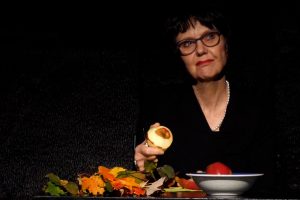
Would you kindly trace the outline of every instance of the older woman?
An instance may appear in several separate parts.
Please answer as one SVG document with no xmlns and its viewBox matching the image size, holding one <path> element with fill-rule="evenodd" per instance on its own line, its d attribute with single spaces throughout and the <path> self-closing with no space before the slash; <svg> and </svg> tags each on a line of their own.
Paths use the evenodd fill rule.
<svg viewBox="0 0 300 200">
<path fill-rule="evenodd" d="M 266 174 L 256 186 L 264 190 L 273 182 L 272 177 L 274 165 L 274 140 L 270 130 L 271 112 L 261 93 L 251 91 L 241 90 L 227 79 L 225 70 L 228 66 L 228 44 L 230 32 L 227 24 L 222 14 L 213 10 L 193 14 L 171 17 L 167 21 L 167 31 L 188 73 L 194 82 L 155 88 L 146 92 L 143 99 L 143 104 L 141 115 L 141 127 L 145 130 L 137 134 L 139 144 L 135 149 L 134 159 L 139 170 L 144 171 L 144 160 L 158 160 L 159 165 L 168 164 L 173 166 L 175 170 L 183 174 L 187 172 L 194 172 L 198 170 L 205 170 L 206 166 L 216 161 L 220 161 L 231 167 L 233 172 L 258 172 Z M 150 126 L 157 126 L 161 124 L 168 127 L 174 135 L 174 141 L 171 147 L 165 151 L 161 149 L 145 145 L 144 135 Z"/>
</svg>

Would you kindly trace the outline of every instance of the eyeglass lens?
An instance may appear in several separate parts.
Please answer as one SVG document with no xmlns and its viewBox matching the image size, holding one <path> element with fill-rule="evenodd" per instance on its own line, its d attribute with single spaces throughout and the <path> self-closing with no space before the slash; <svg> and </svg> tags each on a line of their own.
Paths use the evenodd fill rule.
<svg viewBox="0 0 300 200">
<path fill-rule="evenodd" d="M 211 47 L 215 46 L 219 43 L 220 39 L 220 33 L 218 32 L 210 32 L 201 36 L 200 38 L 196 39 L 191 39 L 180 41 L 177 44 L 178 49 L 179 49 L 181 54 L 183 55 L 187 55 L 192 53 L 193 52 L 194 52 L 197 47 L 197 41 L 199 41 L 200 40 L 204 46 Z"/>
</svg>

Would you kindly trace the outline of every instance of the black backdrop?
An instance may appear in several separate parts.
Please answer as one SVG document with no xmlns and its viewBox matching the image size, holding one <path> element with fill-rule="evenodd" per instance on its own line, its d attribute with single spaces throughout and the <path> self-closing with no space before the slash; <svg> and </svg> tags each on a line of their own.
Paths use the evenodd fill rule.
<svg viewBox="0 0 300 200">
<path fill-rule="evenodd" d="M 40 193 L 46 173 L 53 172 L 64 178 L 74 178 L 80 172 L 94 172 L 98 165 L 132 167 L 133 149 L 133 140 L 139 108 L 139 91 L 147 85 L 176 83 L 183 80 L 183 69 L 178 67 L 171 54 L 166 52 L 161 30 L 164 14 L 151 7 L 150 11 L 139 10 L 120 12 L 110 9 L 110 14 L 102 14 L 105 7 L 100 7 L 96 12 L 93 8 L 90 13 L 80 9 L 69 13 L 65 11 L 53 12 L 40 9 L 38 13 L 11 14 L 9 20 L 4 21 L 1 40 L 3 52 L 1 67 L 0 125 L 1 139 L 0 196 L 27 197 Z M 234 68 L 230 69 L 233 84 L 245 85 L 252 88 L 261 87 L 269 91 L 276 106 L 276 117 L 279 130 L 273 136 L 279 138 L 281 144 L 278 155 L 278 166 L 280 189 L 285 196 L 299 197 L 300 185 L 299 140 L 300 129 L 298 113 L 299 91 L 300 87 L 299 80 L 299 7 L 294 3 L 285 4 L 275 7 L 251 3 L 240 3 L 234 6 L 223 3 L 219 5 L 226 10 L 233 30 L 232 61 Z"/>
</svg>

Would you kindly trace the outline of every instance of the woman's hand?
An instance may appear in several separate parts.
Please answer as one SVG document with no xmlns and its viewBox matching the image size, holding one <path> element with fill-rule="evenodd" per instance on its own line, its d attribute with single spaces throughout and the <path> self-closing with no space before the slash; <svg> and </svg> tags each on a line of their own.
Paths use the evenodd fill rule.
<svg viewBox="0 0 300 200">
<path fill-rule="evenodd" d="M 149 147 L 146 142 L 146 140 L 140 144 L 136 146 L 135 151 L 135 153 L 134 157 L 136 166 L 137 167 L 139 171 L 144 171 L 144 162 L 147 160 L 157 162 L 157 155 L 163 155 L 164 153 L 165 152 L 161 149 L 156 147 Z M 160 126 L 160 124 L 158 123 L 152 124 L 150 128 Z"/>
</svg>

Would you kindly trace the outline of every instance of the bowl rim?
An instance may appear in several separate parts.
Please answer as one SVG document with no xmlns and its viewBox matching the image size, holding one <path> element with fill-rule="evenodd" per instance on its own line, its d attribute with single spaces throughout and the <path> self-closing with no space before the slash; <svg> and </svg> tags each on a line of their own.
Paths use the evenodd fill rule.
<svg viewBox="0 0 300 200">
<path fill-rule="evenodd" d="M 225 174 L 214 174 L 198 173 L 186 173 L 187 176 L 194 177 L 225 177 L 229 178 L 242 177 L 255 177 L 262 176 L 265 174 L 261 173 L 241 173 Z"/>
</svg>

